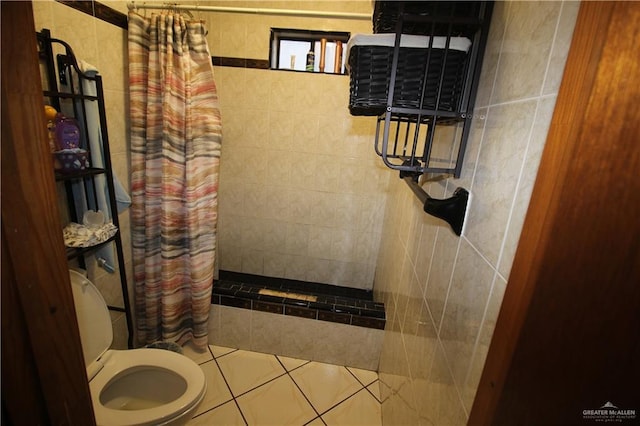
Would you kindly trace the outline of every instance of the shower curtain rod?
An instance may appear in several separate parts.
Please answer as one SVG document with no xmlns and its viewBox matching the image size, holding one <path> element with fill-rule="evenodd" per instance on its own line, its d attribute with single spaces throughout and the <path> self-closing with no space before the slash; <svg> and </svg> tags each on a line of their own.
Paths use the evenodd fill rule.
<svg viewBox="0 0 640 426">
<path fill-rule="evenodd" d="M 174 3 L 153 4 L 143 3 L 137 3 L 133 1 L 127 4 L 129 10 L 142 9 L 167 9 L 191 11 L 199 11 L 229 13 L 240 13 L 266 15 L 275 15 L 304 17 L 327 18 L 351 19 L 358 20 L 370 20 L 372 15 L 359 13 L 338 12 L 284 9 L 254 8 L 214 6 L 185 5 Z"/>
</svg>

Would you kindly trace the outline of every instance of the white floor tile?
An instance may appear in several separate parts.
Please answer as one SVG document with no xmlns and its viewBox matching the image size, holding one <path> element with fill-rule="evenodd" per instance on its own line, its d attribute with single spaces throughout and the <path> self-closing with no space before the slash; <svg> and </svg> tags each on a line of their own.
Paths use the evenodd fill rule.
<svg viewBox="0 0 640 426">
<path fill-rule="evenodd" d="M 308 360 L 302 360 L 300 359 L 287 357 L 278 355 L 278 358 L 282 363 L 287 371 L 291 371 L 309 362 Z"/>
<path fill-rule="evenodd" d="M 291 376 L 310 401 L 317 411 L 321 414 L 363 388 L 361 384 L 344 367 L 328 364 L 315 362 L 311 362 L 291 372 Z"/>
<path fill-rule="evenodd" d="M 367 388 L 375 397 L 379 402 L 381 401 L 380 384 L 379 380 L 367 386 Z"/>
<path fill-rule="evenodd" d="M 237 349 L 231 348 L 229 348 L 221 346 L 209 345 L 209 347 L 214 357 L 217 358 L 232 352 L 236 350 Z"/>
<path fill-rule="evenodd" d="M 315 418 L 317 414 L 288 375 L 284 375 L 237 398 L 237 402 L 249 425 L 253 426 L 264 425 L 303 425 Z"/>
<path fill-rule="evenodd" d="M 205 374 L 207 384 L 207 388 L 205 396 L 203 400 L 200 404 L 195 414 L 196 416 L 199 414 L 209 410 L 212 408 L 231 400 L 232 396 L 216 363 L 213 360 L 206 363 L 199 365 Z"/>
<path fill-rule="evenodd" d="M 238 350 L 216 359 L 225 378 L 234 396 L 238 396 L 281 375 L 286 373 L 284 369 L 275 356 L 261 353 Z"/>
<path fill-rule="evenodd" d="M 187 343 L 182 346 L 183 354 L 191 359 L 198 364 L 201 364 L 208 361 L 212 360 L 213 358 L 211 354 L 208 349 L 201 351 L 197 350 L 191 343 Z"/>
<path fill-rule="evenodd" d="M 328 426 L 378 426 L 382 424 L 381 419 L 381 408 L 379 402 L 369 393 L 364 389 L 359 392 L 336 407 L 321 416 Z"/>
<path fill-rule="evenodd" d="M 378 373 L 374 371 L 368 370 L 364 370 L 360 368 L 350 367 L 345 367 L 354 374 L 357 378 L 363 385 L 368 386 L 372 383 L 378 380 Z"/>
<path fill-rule="evenodd" d="M 381 426 L 380 383 L 376 372 L 350 367 L 344 367 L 282 356 L 277 356 L 213 345 L 209 345 L 209 351 L 201 353 L 188 346 L 183 347 L 184 354 L 199 364 L 205 373 L 207 381 L 207 392 L 193 419 L 188 422 L 186 426 L 199 426 L 222 425 L 228 426 L 245 425 L 245 418 L 248 425 L 343 426 Z M 234 402 L 232 392 L 238 398 Z"/>
<path fill-rule="evenodd" d="M 377 372 L 373 371 L 360 369 L 352 367 L 346 367 L 350 372 L 354 374 L 359 381 L 365 386 L 369 385 L 375 381 L 378 380 L 378 376 Z"/>
<path fill-rule="evenodd" d="M 186 426 L 210 426 L 214 425 L 235 426 L 244 426 L 245 424 L 244 420 L 235 402 L 234 401 L 230 401 L 221 406 L 197 416 L 188 422 Z"/>
</svg>

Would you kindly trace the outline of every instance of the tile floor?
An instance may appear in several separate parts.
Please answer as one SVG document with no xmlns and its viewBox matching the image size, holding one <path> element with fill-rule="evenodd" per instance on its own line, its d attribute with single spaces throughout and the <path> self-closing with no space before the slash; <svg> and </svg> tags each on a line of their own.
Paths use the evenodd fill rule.
<svg viewBox="0 0 640 426">
<path fill-rule="evenodd" d="M 381 414 L 378 376 L 376 372 L 341 366 L 210 345 L 208 352 L 198 353 L 186 345 L 183 353 L 200 365 L 207 379 L 207 392 L 194 417 L 187 426 L 238 425 L 269 425 L 350 426 L 363 425 L 370 426 L 381 425 Z"/>
</svg>

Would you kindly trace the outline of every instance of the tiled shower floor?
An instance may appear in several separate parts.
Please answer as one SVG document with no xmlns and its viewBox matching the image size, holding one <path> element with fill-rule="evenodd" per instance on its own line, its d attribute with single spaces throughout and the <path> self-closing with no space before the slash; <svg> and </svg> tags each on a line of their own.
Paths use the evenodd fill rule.
<svg viewBox="0 0 640 426">
<path fill-rule="evenodd" d="M 207 352 L 201 353 L 195 351 L 188 346 L 184 347 L 184 354 L 198 363 L 204 372 L 207 380 L 207 392 L 193 419 L 188 422 L 187 426 L 238 425 L 292 425 L 303 426 L 341 425 L 348 426 L 363 425 L 370 426 L 381 425 L 381 415 L 378 376 L 376 372 L 359 369 L 211 345 Z"/>
</svg>

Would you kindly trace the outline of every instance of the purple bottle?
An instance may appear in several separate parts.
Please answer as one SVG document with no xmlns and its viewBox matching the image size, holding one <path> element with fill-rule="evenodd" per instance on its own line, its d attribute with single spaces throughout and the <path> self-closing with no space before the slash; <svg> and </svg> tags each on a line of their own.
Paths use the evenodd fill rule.
<svg viewBox="0 0 640 426">
<path fill-rule="evenodd" d="M 57 143 L 61 150 L 70 149 L 75 149 L 79 148 L 80 143 L 80 132 L 78 124 L 74 119 L 66 117 L 60 114 L 56 120 L 55 129 Z"/>
</svg>

